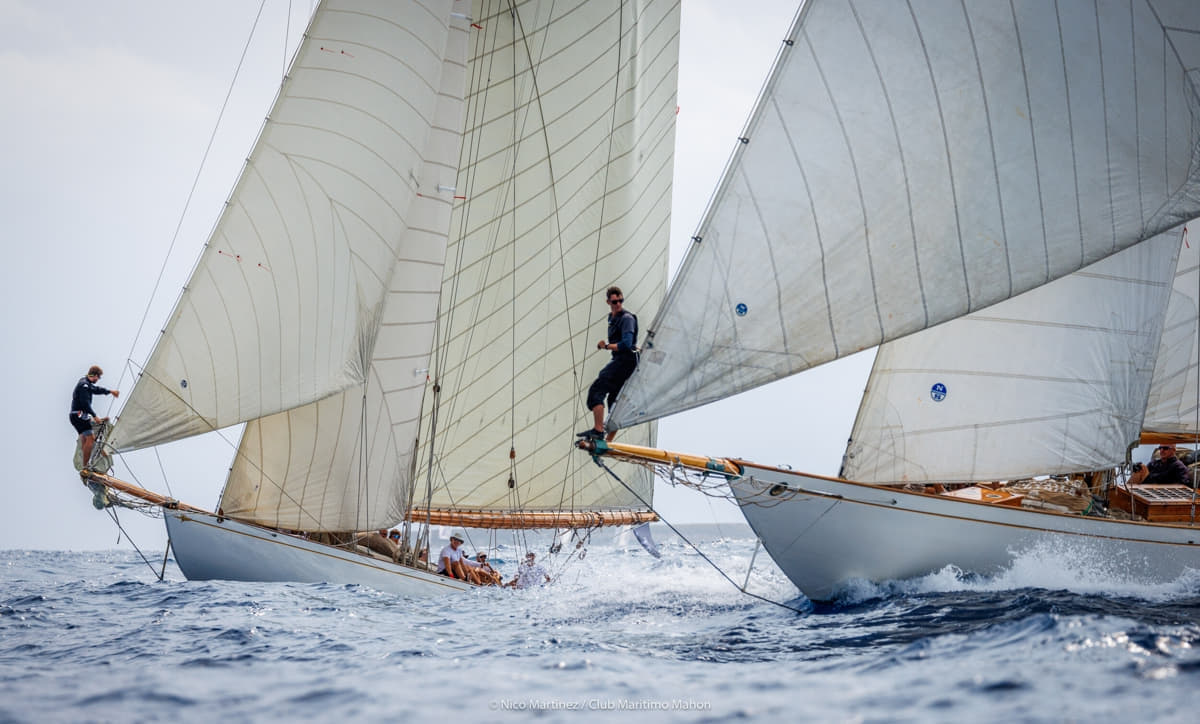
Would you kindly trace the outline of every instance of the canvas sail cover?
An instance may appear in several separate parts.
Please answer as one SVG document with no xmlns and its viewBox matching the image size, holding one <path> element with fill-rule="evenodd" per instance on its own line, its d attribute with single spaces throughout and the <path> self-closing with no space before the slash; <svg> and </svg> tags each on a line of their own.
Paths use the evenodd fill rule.
<svg viewBox="0 0 1200 724">
<path fill-rule="evenodd" d="M 446 229 L 411 228 L 410 205 L 416 193 L 435 194 L 438 182 L 453 187 L 454 165 L 429 173 L 424 155 L 437 107 L 450 13 L 449 2 L 397 3 L 380 0 L 337 0 L 320 5 L 240 178 L 192 276 L 122 412 L 114 441 L 123 450 L 158 444 L 296 408 L 365 383 L 393 267 L 414 258 L 425 274 L 438 275 Z M 426 324 L 433 320 L 434 304 L 415 305 L 410 323 Z"/>
<path fill-rule="evenodd" d="M 1196 71 L 1200 64 L 1200 4 L 1181 0 L 1020 2 L 863 2 L 808 0 L 800 12 L 657 320 L 640 368 L 626 386 L 611 422 L 623 427 L 713 401 L 980 309 L 1045 283 L 1200 215 Z"/>
<path fill-rule="evenodd" d="M 1197 379 L 1200 356 L 1200 278 L 1200 247 L 1195 236 L 1189 238 L 1185 230 L 1171 297 L 1167 310 L 1142 430 L 1155 432 L 1193 434 L 1200 433 Z"/>
<path fill-rule="evenodd" d="M 466 128 L 442 294 L 438 341 L 426 404 L 416 503 L 443 510 L 513 511 L 645 509 L 652 497 L 652 476 L 640 470 L 622 476 L 629 489 L 572 449 L 573 433 L 592 424 L 583 402 L 588 387 L 611 355 L 595 348 L 607 332 L 605 288 L 616 283 L 623 289 L 627 307 L 645 321 L 660 303 L 667 272 L 680 7 L 674 1 L 558 0 L 515 3 L 485 2 L 475 15 Z M 652 445 L 654 429 L 646 426 L 621 440 Z"/>
<path fill-rule="evenodd" d="M 877 483 L 1006 480 L 1100 469 L 1123 463 L 1128 445 L 1138 438 L 1183 231 L 1177 228 L 1134 246 L 1058 280 L 975 313 L 880 346 L 849 444 L 841 476 L 857 481 Z"/>
</svg>

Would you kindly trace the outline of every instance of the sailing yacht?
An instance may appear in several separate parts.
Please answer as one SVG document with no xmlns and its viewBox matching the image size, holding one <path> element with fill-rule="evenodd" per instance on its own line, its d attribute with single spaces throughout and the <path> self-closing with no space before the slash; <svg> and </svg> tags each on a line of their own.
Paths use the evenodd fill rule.
<svg viewBox="0 0 1200 724">
<path fill-rule="evenodd" d="M 1160 0 L 1125 3 L 860 3 L 847 0 L 807 0 L 798 12 L 676 278 L 648 331 L 641 364 L 622 392 L 608 424 L 631 433 L 643 425 L 876 346 L 879 351 L 838 475 L 813 475 L 738 459 L 697 457 L 626 444 L 587 443 L 591 455 L 636 461 L 676 480 L 725 481 L 765 548 L 805 596 L 829 600 L 846 581 L 902 579 L 946 568 L 991 574 L 1030 549 L 1065 554 L 1132 580 L 1170 580 L 1200 567 L 1200 537 L 1193 490 L 1136 490 L 1122 483 L 1134 447 L 1163 435 L 1200 436 L 1196 398 L 1198 274 L 1186 224 L 1200 216 L 1200 5 Z M 1030 481 L 1073 481 L 1088 479 L 1086 506 L 1073 513 L 1035 506 Z M 774 422 L 802 431 L 821 416 L 799 400 L 782 402 Z M 1173 515 L 1156 518 L 1134 501 L 1173 497 Z"/>
<path fill-rule="evenodd" d="M 618 486 L 571 450 L 572 432 L 584 417 L 581 391 L 604 360 L 587 352 L 602 317 L 602 291 L 617 279 L 646 310 L 659 305 L 666 275 L 679 31 L 678 2 L 506 0 L 447 1 L 329 0 L 318 5 L 245 167 L 163 332 L 101 447 L 104 455 L 141 449 L 243 424 L 237 452 L 214 512 L 180 503 L 93 469 L 83 470 L 85 482 L 162 507 L 175 560 L 188 579 L 354 582 L 408 594 L 433 594 L 467 585 L 429 572 L 423 558 L 431 525 L 565 529 L 653 521 L 651 475 Z M 400 546 L 382 546 L 373 531 L 396 526 L 404 530 Z M 647 426 L 635 438 L 649 445 L 656 432 Z"/>
</svg>

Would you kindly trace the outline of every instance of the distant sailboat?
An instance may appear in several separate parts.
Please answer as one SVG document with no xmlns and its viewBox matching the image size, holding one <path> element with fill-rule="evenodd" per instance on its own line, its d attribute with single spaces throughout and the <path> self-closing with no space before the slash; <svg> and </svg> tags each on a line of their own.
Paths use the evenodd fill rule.
<svg viewBox="0 0 1200 724">
<path fill-rule="evenodd" d="M 182 506 L 95 471 L 84 478 L 164 505 L 170 543 L 182 572 L 193 579 L 356 582 L 407 593 L 434 593 L 464 584 L 432 574 L 414 557 L 428 543 L 426 523 L 509 528 L 581 528 L 652 521 L 650 475 L 616 486 L 568 444 L 584 413 L 581 392 L 602 361 L 591 355 L 604 288 L 618 280 L 644 310 L 658 306 L 665 283 L 673 152 L 679 19 L 678 2 L 412 2 L 332 0 L 319 4 L 248 162 L 164 331 L 121 411 L 105 449 L 136 450 L 243 423 L 244 432 L 216 513 Z M 362 548 L 370 531 L 402 523 L 407 538 L 391 560 Z M 655 430 L 646 427 L 635 438 L 651 443 Z"/>
<path fill-rule="evenodd" d="M 1200 538 L 1194 515 L 1174 523 L 1123 521 L 1029 509 L 1003 487 L 975 488 L 979 501 L 906 489 L 928 483 L 993 483 L 1057 474 L 1121 470 L 1131 448 L 1154 432 L 1197 436 L 1197 256 L 1182 225 L 1200 215 L 1200 4 L 1145 0 L 1127 3 L 859 3 L 846 0 L 808 0 L 799 12 L 663 308 L 650 326 L 641 365 L 624 389 L 609 424 L 625 429 L 710 402 L 881 344 L 839 478 L 808 475 L 737 460 L 696 458 L 617 444 L 597 444 L 594 453 L 723 476 L 768 552 L 806 596 L 826 600 L 848 579 L 886 580 L 923 574 L 949 566 L 991 573 L 1032 547 L 1082 546 L 1097 564 L 1133 578 L 1165 580 L 1200 567 Z M 801 430 L 821 413 L 798 400 L 781 403 L 772 422 Z"/>
</svg>

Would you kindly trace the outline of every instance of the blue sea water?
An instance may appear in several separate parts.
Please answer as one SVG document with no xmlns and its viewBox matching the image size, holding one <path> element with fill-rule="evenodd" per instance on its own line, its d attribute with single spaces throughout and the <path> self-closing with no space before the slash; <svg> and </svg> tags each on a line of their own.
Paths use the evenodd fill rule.
<svg viewBox="0 0 1200 724">
<path fill-rule="evenodd" d="M 557 581 L 525 592 L 490 588 L 421 601 L 343 585 L 189 582 L 169 563 L 163 581 L 130 549 L 101 552 L 9 551 L 0 555 L 0 721 L 330 721 L 360 717 L 376 721 L 787 721 L 1196 721 L 1200 671 L 1200 574 L 1149 590 L 1047 555 L 1031 554 L 994 578 L 969 577 L 949 569 L 917 580 L 848 585 L 833 604 L 812 605 L 759 553 L 748 589 L 768 601 L 744 595 L 679 538 L 659 530 L 663 559 L 654 559 L 628 540 L 611 536 L 588 545 L 584 559 L 564 554 L 546 559 Z M 748 528 L 696 526 L 682 531 L 740 586 L 755 550 Z M 502 543 L 494 556 L 517 560 L 517 547 Z"/>
</svg>

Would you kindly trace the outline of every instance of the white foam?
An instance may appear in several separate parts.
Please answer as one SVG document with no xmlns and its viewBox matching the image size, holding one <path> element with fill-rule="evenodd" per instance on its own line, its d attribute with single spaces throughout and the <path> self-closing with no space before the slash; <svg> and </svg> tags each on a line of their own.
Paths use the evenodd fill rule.
<svg viewBox="0 0 1200 724">
<path fill-rule="evenodd" d="M 1138 574 L 1139 561 L 1102 556 L 1088 546 L 1081 544 L 1062 546 L 1043 543 L 1016 553 L 1010 565 L 991 575 L 972 574 L 950 565 L 927 575 L 906 580 L 875 583 L 859 580 L 851 581 L 840 587 L 836 594 L 837 600 L 849 603 L 896 595 L 954 591 L 973 591 L 982 592 L 1036 588 L 1051 590 L 1066 590 L 1074 593 L 1126 597 L 1158 602 L 1196 596 L 1200 591 L 1200 571 L 1189 568 L 1173 581 L 1159 582 Z"/>
</svg>

